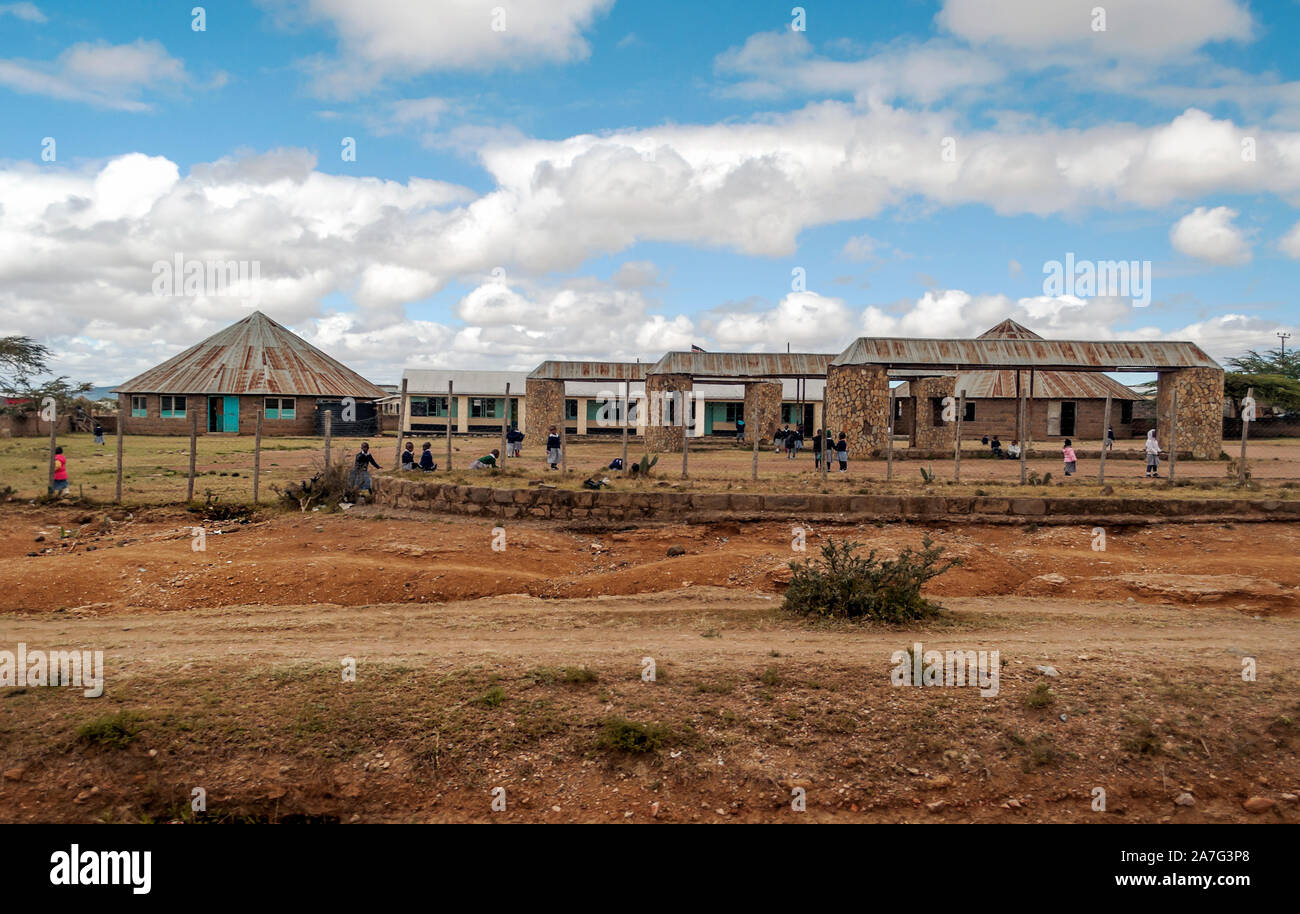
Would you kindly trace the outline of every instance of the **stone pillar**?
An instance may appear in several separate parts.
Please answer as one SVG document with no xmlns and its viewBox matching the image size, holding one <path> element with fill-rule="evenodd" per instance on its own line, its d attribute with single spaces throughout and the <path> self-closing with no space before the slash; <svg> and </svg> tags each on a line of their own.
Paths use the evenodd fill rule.
<svg viewBox="0 0 1300 914">
<path fill-rule="evenodd" d="M 645 433 L 646 449 L 652 452 L 678 452 L 683 448 L 683 422 L 693 422 L 693 411 L 690 396 L 692 389 L 692 377 L 686 374 L 648 374 L 646 380 L 648 421 Z M 670 424 L 666 418 L 668 402 L 673 402 L 673 419 Z"/>
<path fill-rule="evenodd" d="M 1216 460 L 1222 451 L 1224 372 L 1217 368 L 1199 367 L 1162 372 L 1158 376 L 1157 405 L 1157 436 L 1162 448 L 1167 450 L 1174 446 L 1179 452 L 1191 450 L 1193 459 Z M 1169 430 L 1171 425 L 1173 392 L 1177 389 L 1177 443 L 1169 442 Z"/>
<path fill-rule="evenodd" d="M 936 449 L 949 450 L 954 448 L 955 422 L 935 422 L 933 403 L 934 398 L 954 397 L 954 419 L 955 415 L 955 376 L 941 376 L 909 379 L 909 387 L 915 404 L 913 441 L 918 449 Z"/>
<path fill-rule="evenodd" d="M 888 431 L 889 418 L 888 414 L 889 392 L 888 373 L 884 368 L 871 365 L 831 365 L 828 370 L 827 387 L 826 426 L 836 440 L 841 432 L 846 433 L 850 458 L 870 456 L 882 452 Z"/>
<path fill-rule="evenodd" d="M 744 412 L 746 438 L 752 442 L 751 435 L 758 435 L 760 443 L 772 441 L 775 432 L 779 426 L 780 410 L 782 399 L 782 385 L 780 381 L 756 381 L 745 383 Z"/>
<path fill-rule="evenodd" d="M 544 448 L 546 435 L 550 426 L 554 425 L 559 430 L 564 418 L 564 381 L 558 380 L 529 378 L 526 382 L 525 408 L 521 416 L 521 427 L 534 443 Z M 522 422 L 525 415 L 528 419 L 528 426 L 524 429 Z"/>
</svg>

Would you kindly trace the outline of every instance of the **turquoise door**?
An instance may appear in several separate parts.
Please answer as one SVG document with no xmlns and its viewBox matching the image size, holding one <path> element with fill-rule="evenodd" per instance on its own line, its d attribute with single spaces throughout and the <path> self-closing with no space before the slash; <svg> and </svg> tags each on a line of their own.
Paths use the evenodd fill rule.
<svg viewBox="0 0 1300 914">
<path fill-rule="evenodd" d="M 222 432 L 238 433 L 239 409 L 239 398 L 236 396 L 225 396 L 223 404 L 222 417 L 223 423 Z"/>
</svg>

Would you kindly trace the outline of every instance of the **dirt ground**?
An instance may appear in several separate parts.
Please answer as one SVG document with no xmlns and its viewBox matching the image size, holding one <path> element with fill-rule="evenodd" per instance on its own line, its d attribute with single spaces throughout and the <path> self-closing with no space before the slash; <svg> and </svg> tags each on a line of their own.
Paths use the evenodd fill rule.
<svg viewBox="0 0 1300 914">
<path fill-rule="evenodd" d="M 790 524 L 669 525 L 610 529 L 512 522 L 494 551 L 492 523 L 363 509 L 341 514 L 265 514 L 246 523 L 204 524 L 200 543 L 193 514 L 162 508 L 115 512 L 0 506 L 0 649 L 103 650 L 106 688 L 97 700 L 70 688 L 0 688 L 0 820 L 7 821 L 1002 821 L 1296 821 L 1300 724 L 1300 529 L 1275 523 L 1105 529 L 1104 551 L 1093 528 L 876 526 L 806 529 L 807 553 L 794 552 Z M 780 610 L 789 561 L 810 557 L 833 534 L 891 554 L 929 535 L 964 561 L 928 590 L 948 608 L 938 620 L 907 628 L 805 622 Z M 921 642 L 923 649 L 999 651 L 1000 690 L 891 686 L 892 654 Z M 649 751 L 624 751 L 607 740 L 632 728 Z M 205 791 L 206 811 L 190 808 L 194 788 Z M 492 811 L 493 789 L 504 788 L 505 811 Z M 1105 812 L 1094 810 L 1096 787 L 1106 791 Z M 344 681 L 345 657 L 355 661 L 355 681 Z M 802 790 L 807 811 L 790 808 Z"/>
</svg>

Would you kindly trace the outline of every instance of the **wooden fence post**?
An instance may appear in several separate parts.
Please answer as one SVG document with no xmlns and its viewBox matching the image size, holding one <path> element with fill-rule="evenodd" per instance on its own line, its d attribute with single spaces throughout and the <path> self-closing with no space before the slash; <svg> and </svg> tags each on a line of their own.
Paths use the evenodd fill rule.
<svg viewBox="0 0 1300 914">
<path fill-rule="evenodd" d="M 402 380 L 398 414 L 399 422 L 397 434 L 395 469 L 400 470 L 402 465 L 401 460 L 404 441 L 404 434 L 406 422 L 408 380 L 405 376 Z M 382 417 L 379 423 L 382 429 Z"/>
<path fill-rule="evenodd" d="M 123 480 L 123 453 L 124 417 L 119 409 L 119 414 L 117 418 L 116 439 L 116 480 L 115 503 L 121 504 L 122 500 Z"/>
<path fill-rule="evenodd" d="M 197 439 L 197 412 L 192 410 L 188 412 L 190 417 L 190 438 L 189 467 L 187 491 L 187 503 L 192 502 L 194 489 L 196 461 Z"/>
<path fill-rule="evenodd" d="M 56 402 L 50 421 L 49 452 L 47 483 L 47 493 L 53 493 L 53 488 L 55 468 L 55 456 L 57 427 L 58 407 Z"/>
<path fill-rule="evenodd" d="M 1169 481 L 1172 485 L 1175 477 L 1177 442 L 1177 389 L 1172 390 L 1171 403 L 1171 418 L 1169 458 Z"/>
<path fill-rule="evenodd" d="M 955 429 L 955 439 L 954 450 L 955 454 L 954 471 L 954 481 L 960 482 L 961 474 L 961 461 L 962 427 L 964 415 L 965 388 L 958 393 Z"/>
<path fill-rule="evenodd" d="M 676 391 L 680 408 L 679 415 L 682 426 L 683 436 L 682 465 L 681 478 L 688 479 L 688 442 L 691 425 L 687 420 L 687 410 L 690 405 L 684 391 Z"/>
<path fill-rule="evenodd" d="M 447 406 L 446 413 L 446 465 L 445 470 L 449 472 L 452 468 L 452 424 L 454 400 L 454 382 L 449 379 L 448 386 Z"/>
<path fill-rule="evenodd" d="M 501 453 L 500 466 L 504 467 L 508 450 L 507 441 L 507 428 L 509 420 L 510 408 L 510 385 L 508 381 L 505 386 L 505 392 L 503 416 L 502 420 L 500 444 L 499 449 Z"/>
<path fill-rule="evenodd" d="M 1109 438 L 1110 421 L 1112 405 L 1112 397 L 1109 393 L 1106 398 L 1104 407 L 1101 452 L 1099 464 L 1099 469 L 1098 484 L 1104 484 L 1105 470 L 1107 455 L 1107 445 Z"/>
<path fill-rule="evenodd" d="M 624 398 L 621 410 L 622 422 L 622 475 L 626 476 L 628 472 L 627 462 L 628 460 L 628 427 L 630 407 L 630 381 L 624 380 Z"/>
<path fill-rule="evenodd" d="M 1247 403 L 1243 400 L 1242 422 L 1241 451 L 1238 470 L 1239 484 L 1244 485 L 1247 478 L 1247 443 L 1249 422 L 1253 420 L 1253 414 L 1251 419 L 1247 419 Z M 1246 400 L 1251 401 L 1248 408 L 1252 414 L 1254 410 L 1253 395 L 1253 386 L 1247 390 Z"/>
<path fill-rule="evenodd" d="M 894 427 L 896 403 L 894 388 L 890 387 L 889 408 L 887 427 L 886 456 L 887 460 L 887 473 L 886 477 L 887 481 L 892 480 L 892 467 Z"/>
<path fill-rule="evenodd" d="M 1020 448 L 1020 484 L 1024 486 L 1027 482 L 1027 463 L 1028 441 L 1026 437 L 1028 424 L 1026 404 L 1027 391 L 1021 388 L 1018 415 L 1022 436 L 1019 440 Z"/>
<path fill-rule="evenodd" d="M 258 504 L 260 492 L 260 461 L 262 441 L 264 409 L 259 408 L 256 412 L 253 481 L 253 501 L 254 505 Z"/>
<path fill-rule="evenodd" d="M 324 455 L 325 467 L 328 469 L 331 463 L 332 412 L 327 409 L 324 414 Z"/>
</svg>

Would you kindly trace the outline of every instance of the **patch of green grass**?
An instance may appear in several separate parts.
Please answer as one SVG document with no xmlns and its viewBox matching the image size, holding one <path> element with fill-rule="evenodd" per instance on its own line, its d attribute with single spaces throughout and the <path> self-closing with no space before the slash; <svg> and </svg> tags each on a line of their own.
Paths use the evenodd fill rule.
<svg viewBox="0 0 1300 914">
<path fill-rule="evenodd" d="M 138 733 L 141 717 L 133 711 L 123 711 L 104 715 L 82 724 L 76 731 L 77 740 L 84 744 L 116 749 L 123 749 L 133 741 Z"/>
<path fill-rule="evenodd" d="M 1031 709 L 1039 709 L 1047 707 L 1054 703 L 1055 697 L 1051 692 L 1049 683 L 1040 680 L 1033 688 L 1025 700 L 1025 707 Z"/>
<path fill-rule="evenodd" d="M 1162 752 L 1161 741 L 1150 722 L 1145 718 L 1130 715 L 1127 722 L 1133 734 L 1121 741 L 1122 748 L 1131 753 L 1141 755 L 1157 755 Z"/>
<path fill-rule="evenodd" d="M 671 728 L 657 723 L 643 724 L 620 717 L 610 717 L 603 722 L 598 738 L 598 745 L 602 749 L 635 753 L 649 753 L 658 751 L 672 736 Z"/>
<path fill-rule="evenodd" d="M 781 684 L 782 680 L 779 672 L 776 667 L 767 667 L 759 677 L 759 681 L 766 686 L 775 687 Z"/>
<path fill-rule="evenodd" d="M 499 707 L 505 701 L 505 691 L 499 686 L 493 686 L 475 699 L 478 703 L 491 708 Z"/>
<path fill-rule="evenodd" d="M 563 683 L 574 685 L 581 685 L 594 683 L 598 681 L 599 677 L 597 673 L 585 666 L 577 667 L 566 667 L 562 670 L 560 678 Z"/>
</svg>

